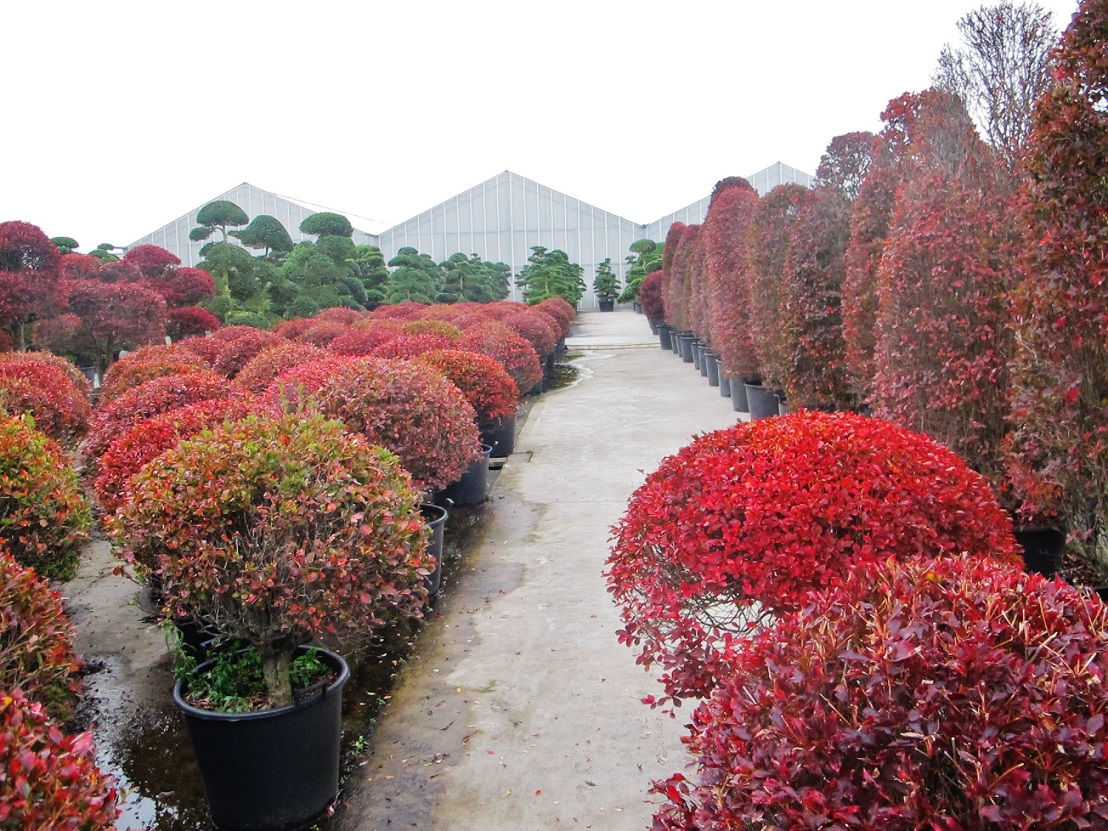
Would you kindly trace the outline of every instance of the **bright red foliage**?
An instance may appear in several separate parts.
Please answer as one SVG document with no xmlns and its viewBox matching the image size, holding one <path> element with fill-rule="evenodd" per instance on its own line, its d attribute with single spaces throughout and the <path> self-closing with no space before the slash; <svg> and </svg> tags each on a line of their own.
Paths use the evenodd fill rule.
<svg viewBox="0 0 1108 831">
<path fill-rule="evenodd" d="M 157 293 L 140 283 L 107 283 L 96 280 L 75 280 L 66 282 L 64 287 L 68 311 L 79 316 L 80 325 L 72 335 L 73 341 L 60 351 L 76 351 L 95 360 L 102 372 L 106 371 L 119 351 L 163 341 L 166 327 L 166 303 Z"/>
<path fill-rule="evenodd" d="M 535 307 L 524 306 L 520 310 L 510 310 L 499 318 L 500 322 L 528 341 L 535 350 L 541 361 L 554 354 L 560 337 L 561 330 L 557 322 L 551 317 Z"/>
<path fill-rule="evenodd" d="M 263 350 L 246 363 L 234 379 L 235 386 L 256 393 L 261 393 L 284 371 L 298 365 L 328 357 L 328 351 L 310 344 L 291 341 L 282 341 Z"/>
<path fill-rule="evenodd" d="M 216 291 L 214 280 L 208 272 L 197 268 L 187 267 L 176 267 L 167 269 L 147 279 L 147 284 L 163 297 L 170 308 L 193 306 L 215 297 Z"/>
<path fill-rule="evenodd" d="M 23 360 L 0 360 L 0 409 L 11 415 L 27 414 L 32 417 L 36 428 L 68 449 L 74 449 L 87 430 L 91 410 L 86 381 L 82 376 L 83 386 L 78 386 L 67 371 L 54 365 L 29 357 Z M 15 353 L 31 356 L 37 353 Z"/>
<path fill-rule="evenodd" d="M 383 358 L 411 359 L 431 350 L 455 348 L 459 341 L 458 336 L 451 336 L 429 332 L 411 334 L 400 334 L 390 338 L 373 350 L 372 355 Z"/>
<path fill-rule="evenodd" d="M 516 385 L 498 361 L 486 355 L 473 352 L 449 349 L 427 351 L 416 358 L 417 362 L 431 366 L 458 387 L 474 409 L 478 427 L 484 429 L 500 418 L 514 415 L 518 409 L 519 397 Z"/>
<path fill-rule="evenodd" d="M 149 279 L 162 276 L 166 271 L 181 264 L 181 260 L 170 252 L 160 247 L 150 244 L 143 244 L 130 249 L 124 254 L 122 261 L 138 269 L 142 277 Z"/>
<path fill-rule="evenodd" d="M 731 672 L 695 713 L 687 746 L 697 759 L 694 780 L 678 774 L 654 787 L 670 801 L 655 816 L 654 828 L 676 831 L 711 828 L 847 828 L 862 831 L 915 831 L 920 828 L 1013 831 L 1104 827 L 1108 806 L 1108 769 L 1106 765 L 1108 697 L 1108 607 L 1072 587 L 990 561 L 948 558 L 907 563 L 888 562 L 869 572 L 854 572 L 843 587 L 814 597 L 807 607 L 752 635 Z"/>
<path fill-rule="evenodd" d="M 570 334 L 573 320 L 576 316 L 576 310 L 573 304 L 561 297 L 548 297 L 534 307 L 553 318 L 559 325 L 562 339 Z"/>
<path fill-rule="evenodd" d="M 705 245 L 707 250 L 709 309 L 712 348 L 720 357 L 723 373 L 730 378 L 754 381 L 760 376 L 751 338 L 749 294 L 750 290 L 748 257 L 750 227 L 759 197 L 752 187 L 735 184 L 720 191 L 716 196 L 704 224 Z"/>
<path fill-rule="evenodd" d="M 333 352 L 345 355 L 367 355 L 374 354 L 378 348 L 399 335 L 400 323 L 396 327 L 376 325 L 355 327 L 331 340 L 327 347 Z M 386 322 L 373 320 L 374 324 Z"/>
<path fill-rule="evenodd" d="M 266 349 L 287 342 L 280 336 L 267 330 L 253 329 L 223 343 L 212 364 L 214 370 L 230 379 L 235 378 L 241 369 L 252 359 Z"/>
<path fill-rule="evenodd" d="M 213 333 L 221 328 L 221 320 L 206 309 L 196 306 L 186 306 L 168 309 L 166 330 L 166 334 L 175 342 L 191 337 L 202 336 Z"/>
<path fill-rule="evenodd" d="M 178 345 L 153 344 L 138 349 L 122 357 L 113 364 L 103 379 L 99 394 L 101 405 L 113 400 L 128 390 L 153 378 L 207 370 L 212 368 L 205 359 L 193 352 Z"/>
<path fill-rule="evenodd" d="M 706 694 L 726 670 L 730 645 L 748 629 L 746 621 L 762 612 L 778 613 L 803 606 L 808 592 L 836 583 L 850 567 L 875 568 L 887 559 L 945 555 L 1015 559 L 1011 522 L 984 480 L 950 452 L 928 438 L 892 424 L 852 414 L 804 412 L 746 423 L 700 437 L 661 465 L 632 496 L 626 514 L 615 527 L 607 577 L 625 624 L 620 640 L 640 650 L 639 663 L 661 665 L 667 694 L 675 699 Z"/>
<path fill-rule="evenodd" d="M 504 325 L 495 321 L 484 321 L 468 327 L 457 341 L 449 347 L 486 354 L 498 360 L 515 382 L 521 395 L 529 391 L 543 379 L 543 370 L 536 352 L 529 342 Z"/>
<path fill-rule="evenodd" d="M 19 349 L 24 348 L 22 326 L 36 316 L 44 316 L 53 312 L 60 275 L 60 255 L 56 247 L 38 227 L 25 222 L 9 221 L 0 223 L 0 326 L 10 327 L 14 330 L 16 344 Z"/>
<path fill-rule="evenodd" d="M 40 704 L 28 700 L 19 689 L 0 691 L 0 805 L 0 827 L 33 831 L 53 831 L 70 828 L 85 831 L 112 831 L 120 812 L 116 805 L 117 795 L 112 779 L 101 772 L 96 766 L 91 734 L 66 735 L 48 719 Z"/>
</svg>

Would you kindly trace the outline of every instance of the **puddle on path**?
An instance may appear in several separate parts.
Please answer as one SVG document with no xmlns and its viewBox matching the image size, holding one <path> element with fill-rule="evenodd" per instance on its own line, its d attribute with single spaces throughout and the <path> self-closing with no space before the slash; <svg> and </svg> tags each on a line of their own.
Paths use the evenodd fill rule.
<svg viewBox="0 0 1108 831">
<path fill-rule="evenodd" d="M 130 701 L 126 691 L 127 677 L 123 664 L 101 665 L 86 677 L 87 700 L 94 702 L 88 717 L 94 724 L 93 731 L 99 767 L 114 776 L 125 794 L 121 806 L 124 812 L 117 824 L 118 831 L 215 831 L 208 815 L 203 789 L 184 723 L 172 703 L 170 669 L 166 661 L 164 684 L 166 691 L 163 702 L 152 707 Z M 342 777 L 356 769 L 373 733 L 377 714 L 391 692 L 397 674 L 413 648 L 418 649 L 418 634 L 414 645 L 405 631 L 388 631 L 357 667 L 343 691 Z M 453 575 L 479 539 L 485 505 L 452 509 L 444 538 L 443 592 L 449 592 Z M 339 805 L 334 816 L 314 824 L 314 831 L 341 831 L 343 810 Z"/>
</svg>

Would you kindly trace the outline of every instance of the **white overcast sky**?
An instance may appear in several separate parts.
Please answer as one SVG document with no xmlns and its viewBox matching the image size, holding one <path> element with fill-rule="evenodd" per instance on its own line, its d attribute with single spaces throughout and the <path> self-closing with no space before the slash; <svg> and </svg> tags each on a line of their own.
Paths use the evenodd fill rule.
<svg viewBox="0 0 1108 831">
<path fill-rule="evenodd" d="M 608 0 L 428 2 L 253 2 L 5 2 L 0 73 L 3 85 L 0 131 L 0 219 L 36 223 L 50 236 L 72 235 L 86 251 L 101 243 L 128 244 L 245 181 L 266 190 L 348 215 L 355 226 L 374 232 L 398 223 L 506 169 L 638 222 L 652 221 L 706 195 L 720 177 L 753 173 L 777 161 L 813 173 L 830 138 L 845 132 L 879 129 L 879 114 L 891 98 L 927 87 L 943 43 L 957 40 L 956 21 L 982 0 L 797 0 L 793 2 Z M 1039 0 L 1064 30 L 1078 0 Z"/>
</svg>

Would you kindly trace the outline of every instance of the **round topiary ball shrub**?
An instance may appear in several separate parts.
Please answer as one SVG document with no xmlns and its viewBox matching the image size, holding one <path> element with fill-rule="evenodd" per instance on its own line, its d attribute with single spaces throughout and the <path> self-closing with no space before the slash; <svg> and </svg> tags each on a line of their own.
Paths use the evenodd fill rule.
<svg viewBox="0 0 1108 831">
<path fill-rule="evenodd" d="M 988 830 L 1104 828 L 1108 814 L 1108 730 L 1104 721 L 1108 708 L 1108 608 L 1094 596 L 990 559 L 942 559 L 883 563 L 879 569 L 855 569 L 844 584 L 814 596 L 805 608 L 754 634 L 737 655 L 734 668 L 695 712 L 687 745 L 697 761 L 695 776 L 676 775 L 654 787 L 670 800 L 655 816 L 654 828 L 675 831 L 710 828 L 841 829 L 912 831 L 923 828 Z"/>
<path fill-rule="evenodd" d="M 851 566 L 875 566 L 891 557 L 900 560 L 941 555 L 1000 558 L 1018 562 L 1009 517 L 998 504 L 986 481 L 934 440 L 887 422 L 852 414 L 806 411 L 749 422 L 700 437 L 661 464 L 632 496 L 626 514 L 613 529 L 613 548 L 607 563 L 607 581 L 625 624 L 620 640 L 640 650 L 639 663 L 661 665 L 666 694 L 676 699 L 707 694 L 726 665 L 732 639 L 745 633 L 759 616 L 798 609 L 809 591 L 832 585 Z"/>
<path fill-rule="evenodd" d="M 153 378 L 211 370 L 211 365 L 204 357 L 180 345 L 157 344 L 142 347 L 122 357 L 113 363 L 106 374 L 99 392 L 99 401 L 101 406 L 117 398 L 123 393 Z"/>
<path fill-rule="evenodd" d="M 234 390 L 225 378 L 209 370 L 205 370 L 150 379 L 127 391 L 97 410 L 92 419 L 88 435 L 81 449 L 87 468 L 96 474 L 99 459 L 113 440 L 143 419 L 194 402 L 211 399 L 222 399 L 231 396 Z"/>
<path fill-rule="evenodd" d="M 223 343 L 212 364 L 213 369 L 220 374 L 233 379 L 249 361 L 263 351 L 284 342 L 284 338 L 272 332 L 259 329 L 251 329 L 232 340 Z"/>
<path fill-rule="evenodd" d="M 479 321 L 467 327 L 460 338 L 450 347 L 489 355 L 499 361 L 516 383 L 520 395 L 527 393 L 542 380 L 543 370 L 538 355 L 529 342 L 501 323 L 494 321 Z"/>
<path fill-rule="evenodd" d="M 498 361 L 484 354 L 459 350 L 445 349 L 429 351 L 419 356 L 416 361 L 430 366 L 450 380 L 465 396 L 475 411 L 478 427 L 484 429 L 490 426 L 498 419 L 515 415 L 519 401 L 517 386 Z"/>
<path fill-rule="evenodd" d="M 72 647 L 73 628 L 63 609 L 62 597 L 31 569 L 18 563 L 9 552 L 0 548 L 0 691 L 22 690 L 26 695 L 41 704 L 54 720 L 67 721 L 72 718 L 78 682 L 76 674 L 82 666 Z"/>
<path fill-rule="evenodd" d="M 131 479 L 149 462 L 184 439 L 226 420 L 236 420 L 264 409 L 264 405 L 247 393 L 233 398 L 205 400 L 186 405 L 142 420 L 113 440 L 99 460 L 99 474 L 94 481 L 95 495 L 106 512 L 114 512 L 124 500 Z M 142 563 L 148 569 L 153 569 L 154 563 Z"/>
<path fill-rule="evenodd" d="M 262 393 L 281 372 L 304 363 L 328 357 L 330 353 L 326 350 L 311 344 L 288 341 L 283 341 L 265 349 L 248 361 L 234 378 L 235 386 L 254 393 Z"/>
<path fill-rule="evenodd" d="M 109 534 L 137 560 L 159 563 L 167 616 L 191 618 L 208 631 L 250 642 L 262 656 L 271 707 L 291 703 L 289 663 L 296 647 L 324 635 L 356 635 L 398 620 L 419 616 L 427 595 L 422 581 L 432 568 L 417 492 L 393 454 L 346 431 L 341 423 L 302 409 L 292 412 L 224 422 L 183 441 L 150 462 L 132 479 L 127 498 L 109 524 Z"/>
<path fill-rule="evenodd" d="M 553 318 L 559 326 L 563 338 L 569 336 L 572 326 L 572 322 L 576 316 L 576 309 L 569 301 L 557 296 L 544 299 L 534 307 Z"/>
<path fill-rule="evenodd" d="M 534 307 L 524 307 L 520 310 L 510 312 L 499 319 L 502 323 L 529 342 L 542 361 L 555 352 L 560 335 L 560 328 L 553 318 Z"/>
<path fill-rule="evenodd" d="M 411 359 L 431 350 L 454 348 L 458 342 L 458 336 L 449 336 L 433 332 L 417 332 L 413 333 L 403 333 L 391 338 L 374 349 L 372 355 L 381 358 L 404 359 Z"/>
<path fill-rule="evenodd" d="M 33 701 L 17 690 L 0 690 L 0 827 L 30 831 L 54 831 L 58 829 L 79 829 L 83 831 L 111 831 L 121 811 L 117 808 L 117 793 L 113 780 L 96 766 L 91 734 L 66 735 L 49 720 L 41 704 Z"/>
<path fill-rule="evenodd" d="M 35 429 L 24 418 L 0 416 L 0 541 L 20 564 L 34 569 L 40 576 L 53 580 L 66 580 L 72 577 L 77 563 L 80 546 L 88 539 L 91 513 L 81 493 L 76 473 L 72 470 L 60 445 Z"/>
<path fill-rule="evenodd" d="M 75 450 L 88 429 L 91 409 L 86 382 L 83 388 L 74 382 L 68 372 L 54 365 L 32 359 L 22 361 L 10 360 L 0 362 L 0 409 L 10 415 L 28 415 L 33 418 L 36 428 L 68 449 Z"/>
<path fill-rule="evenodd" d="M 0 351 L 0 363 L 9 362 L 24 363 L 28 361 L 51 365 L 65 372 L 76 387 L 86 396 L 90 395 L 91 387 L 89 381 L 77 366 L 71 361 L 65 358 L 47 351 L 36 350 L 22 352 Z"/>
<path fill-rule="evenodd" d="M 481 447 L 474 409 L 460 390 L 437 370 L 415 362 L 366 357 L 339 360 L 331 364 L 330 372 L 313 394 L 323 412 L 342 421 L 352 431 L 396 453 L 420 490 L 439 490 L 458 480 L 480 455 Z"/>
</svg>

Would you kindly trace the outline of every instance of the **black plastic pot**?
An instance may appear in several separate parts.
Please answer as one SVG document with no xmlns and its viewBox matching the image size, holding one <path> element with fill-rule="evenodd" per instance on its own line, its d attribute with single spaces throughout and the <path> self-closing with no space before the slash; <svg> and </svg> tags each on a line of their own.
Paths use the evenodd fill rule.
<svg viewBox="0 0 1108 831">
<path fill-rule="evenodd" d="M 485 501 L 487 494 L 487 485 L 489 462 L 492 450 L 491 446 L 483 445 L 481 458 L 471 463 L 467 470 L 460 479 L 435 494 L 434 500 L 436 504 L 447 506 L 455 505 L 462 506 L 476 505 Z"/>
<path fill-rule="evenodd" d="M 482 429 L 480 439 L 482 444 L 492 448 L 492 456 L 499 458 L 506 457 L 514 453 L 514 447 L 516 427 L 516 414 L 510 416 L 500 417 L 487 427 Z"/>
<path fill-rule="evenodd" d="M 720 366 L 719 375 L 719 390 L 721 397 L 732 398 L 732 384 L 730 379 L 722 372 L 722 366 Z"/>
<path fill-rule="evenodd" d="M 599 300 L 599 310 L 602 312 L 610 312 L 614 311 L 615 300 Z"/>
<path fill-rule="evenodd" d="M 738 412 L 749 412 L 749 401 L 746 384 L 741 380 L 734 377 L 731 381 L 731 400 L 733 411 Z"/>
<path fill-rule="evenodd" d="M 659 338 L 660 349 L 672 351 L 671 331 L 668 325 L 660 323 L 657 328 L 658 329 L 657 333 Z"/>
<path fill-rule="evenodd" d="M 1026 571 L 1052 577 L 1058 570 L 1065 545 L 1066 537 L 1064 532 L 1056 528 L 1041 526 L 1027 526 L 1014 528 L 1014 535 L 1017 543 L 1020 547 Z"/>
<path fill-rule="evenodd" d="M 751 421 L 779 415 L 779 405 L 777 397 L 772 390 L 761 385 L 744 384 Z"/>
<path fill-rule="evenodd" d="M 448 518 L 448 510 L 441 506 L 429 503 L 420 503 L 420 509 L 424 522 L 429 528 L 431 533 L 427 548 L 428 552 L 432 555 L 435 561 L 434 571 L 423 580 L 430 598 L 434 598 L 440 591 L 443 560 L 444 526 Z"/>
<path fill-rule="evenodd" d="M 309 825 L 322 816 L 338 795 L 341 733 L 341 691 L 350 674 L 346 663 L 338 654 L 319 648 L 320 659 L 339 675 L 331 684 L 303 691 L 295 704 L 280 709 L 249 713 L 218 713 L 194 708 L 183 700 L 188 687 L 184 680 L 178 681 L 173 693 L 175 705 L 184 716 L 207 796 L 212 821 L 224 831 L 292 831 Z"/>
<path fill-rule="evenodd" d="M 707 350 L 704 357 L 704 367 L 709 386 L 719 386 L 720 382 L 719 362 L 717 354 Z"/>
</svg>

